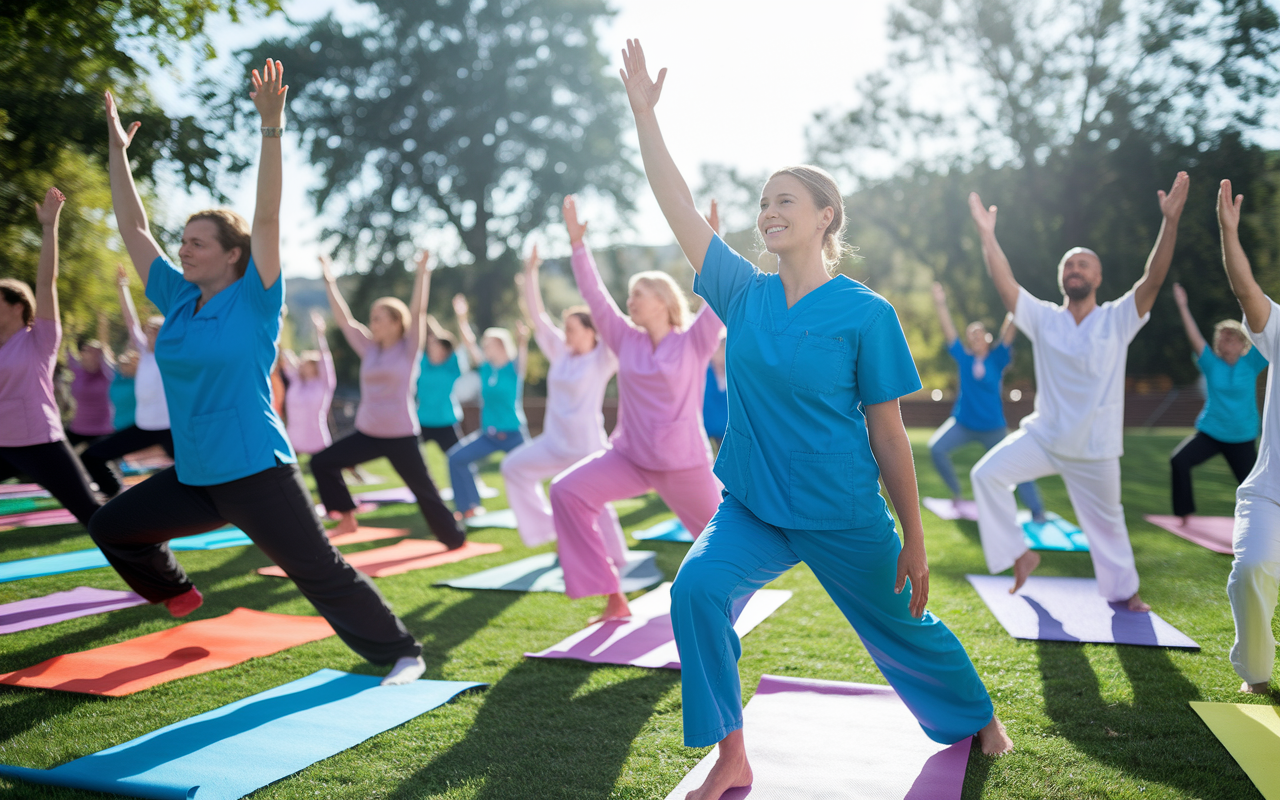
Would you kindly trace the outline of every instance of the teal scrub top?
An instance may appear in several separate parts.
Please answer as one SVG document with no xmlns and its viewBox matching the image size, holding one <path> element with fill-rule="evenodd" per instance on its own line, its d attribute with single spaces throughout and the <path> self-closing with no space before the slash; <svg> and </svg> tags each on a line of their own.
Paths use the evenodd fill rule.
<svg viewBox="0 0 1280 800">
<path fill-rule="evenodd" d="M 1210 346 L 1204 346 L 1197 361 L 1197 366 L 1205 377 L 1207 390 L 1205 404 L 1195 423 L 1196 429 L 1221 442 L 1228 443 L 1242 443 L 1257 439 L 1260 427 L 1256 395 L 1256 380 L 1258 375 L 1268 367 L 1268 362 L 1256 347 L 1252 347 L 1233 365 L 1229 365 L 1214 353 Z"/>
<path fill-rule="evenodd" d="M 714 236 L 693 289 L 727 325 L 728 428 L 714 467 L 726 490 L 764 522 L 788 529 L 841 530 L 893 524 L 879 489 L 879 469 L 871 450 L 863 406 L 891 401 L 922 387 L 896 312 L 885 299 L 858 282 L 838 274 L 788 308 L 780 276 L 762 272 Z"/>
<path fill-rule="evenodd" d="M 184 279 L 182 272 L 164 257 L 158 257 L 151 265 L 145 294 L 166 317 L 154 348 L 169 407 L 178 481 L 197 486 L 222 484 L 253 475 L 280 464 L 297 462 L 284 427 L 271 402 L 271 371 L 276 358 L 284 298 L 284 276 L 265 289 L 252 259 L 244 276 L 208 300 L 197 312 L 200 289 Z"/>
<path fill-rule="evenodd" d="M 458 423 L 462 415 L 461 409 L 452 395 L 454 384 L 461 374 L 457 353 L 452 353 L 440 364 L 433 364 L 424 352 L 420 362 L 420 368 L 417 384 L 417 413 L 420 425 L 424 427 L 449 427 Z"/>
<path fill-rule="evenodd" d="M 522 394 L 522 385 L 514 362 L 509 362 L 496 371 L 487 361 L 478 367 L 482 393 L 481 428 L 499 431 L 515 431 L 524 429 L 525 419 L 521 406 Z"/>
<path fill-rule="evenodd" d="M 135 384 L 134 378 L 125 376 L 117 371 L 109 388 L 109 397 L 114 410 L 113 425 L 116 432 L 135 425 L 136 403 Z"/>
</svg>

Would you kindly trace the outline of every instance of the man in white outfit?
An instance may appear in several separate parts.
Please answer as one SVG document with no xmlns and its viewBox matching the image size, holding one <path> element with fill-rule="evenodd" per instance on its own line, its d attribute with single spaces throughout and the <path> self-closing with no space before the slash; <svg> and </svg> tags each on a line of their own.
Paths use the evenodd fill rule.
<svg viewBox="0 0 1280 800">
<path fill-rule="evenodd" d="M 1190 185 L 1186 173 L 1179 173 L 1169 193 L 1157 192 L 1164 222 L 1140 280 L 1121 298 L 1099 305 L 1095 296 L 1103 273 L 1096 253 L 1083 247 L 1070 249 L 1058 264 L 1059 284 L 1066 301 L 1060 306 L 1035 298 L 1018 284 L 995 235 L 996 207 L 985 208 L 976 192 L 969 196 L 970 209 L 981 237 L 985 265 L 1016 325 L 1032 341 L 1037 389 L 1034 412 L 972 468 L 971 479 L 978 508 L 979 529 L 989 570 L 994 574 L 1013 567 L 1016 593 L 1040 562 L 1039 555 L 1027 547 L 1016 514 L 1013 485 L 1054 474 L 1061 474 L 1081 527 L 1088 539 L 1100 593 L 1110 602 L 1124 602 L 1134 611 L 1150 610 L 1138 595 L 1139 581 L 1122 508 L 1119 458 L 1123 452 L 1124 381 L 1128 345 L 1147 321 L 1171 262 L 1178 223 Z"/>
</svg>

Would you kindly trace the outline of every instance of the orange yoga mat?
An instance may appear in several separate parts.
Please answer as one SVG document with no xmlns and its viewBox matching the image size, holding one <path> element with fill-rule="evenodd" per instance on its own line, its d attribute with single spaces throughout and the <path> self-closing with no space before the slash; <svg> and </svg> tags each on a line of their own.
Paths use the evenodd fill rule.
<svg viewBox="0 0 1280 800">
<path fill-rule="evenodd" d="M 333 635 L 334 631 L 326 620 L 320 617 L 287 615 L 237 608 L 225 616 L 185 624 L 116 644 L 56 657 L 36 665 L 0 676 L 0 684 L 109 696 L 123 696 L 176 679 L 219 669 Z"/>
<path fill-rule="evenodd" d="M 432 567 L 498 552 L 504 548 L 498 544 L 468 542 L 456 550 L 448 551 L 442 543 L 432 540 L 409 539 L 394 545 L 345 555 L 346 560 L 360 571 L 373 577 L 382 577 Z M 286 577 L 285 573 L 278 565 L 257 569 L 258 574 L 277 577 Z"/>
<path fill-rule="evenodd" d="M 337 546 L 383 540 L 393 538 L 403 538 L 409 535 L 409 529 L 399 529 L 368 527 L 360 526 L 353 532 L 329 536 L 329 541 Z"/>
</svg>

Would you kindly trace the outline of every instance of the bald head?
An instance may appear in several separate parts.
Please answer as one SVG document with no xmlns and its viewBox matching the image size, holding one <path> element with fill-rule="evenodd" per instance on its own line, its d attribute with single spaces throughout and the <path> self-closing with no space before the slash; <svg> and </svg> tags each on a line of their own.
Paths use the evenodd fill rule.
<svg viewBox="0 0 1280 800">
<path fill-rule="evenodd" d="M 1063 256 L 1058 266 L 1058 274 L 1059 288 L 1065 296 L 1072 300 L 1083 300 L 1095 293 L 1101 283 L 1102 268 L 1100 260 L 1096 253 L 1090 249 L 1082 247 L 1076 247 L 1067 251 Z"/>
</svg>

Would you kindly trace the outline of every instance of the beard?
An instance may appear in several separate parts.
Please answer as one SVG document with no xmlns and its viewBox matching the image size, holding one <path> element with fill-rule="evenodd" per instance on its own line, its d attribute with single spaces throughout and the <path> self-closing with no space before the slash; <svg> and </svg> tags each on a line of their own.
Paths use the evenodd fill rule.
<svg viewBox="0 0 1280 800">
<path fill-rule="evenodd" d="M 1085 282 L 1073 282 L 1072 284 L 1064 286 L 1063 290 L 1065 295 L 1071 300 L 1078 301 L 1085 299 L 1095 290 Z"/>
</svg>

